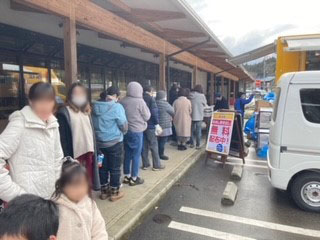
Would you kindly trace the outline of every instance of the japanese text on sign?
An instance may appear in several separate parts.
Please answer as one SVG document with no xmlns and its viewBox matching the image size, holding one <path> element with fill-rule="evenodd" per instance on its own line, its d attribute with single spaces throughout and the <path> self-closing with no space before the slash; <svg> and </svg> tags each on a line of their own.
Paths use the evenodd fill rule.
<svg viewBox="0 0 320 240">
<path fill-rule="evenodd" d="M 215 112 L 212 117 L 208 137 L 207 147 L 206 151 L 227 155 L 229 154 L 231 140 L 233 127 L 234 119 L 235 114 L 232 112 Z"/>
</svg>

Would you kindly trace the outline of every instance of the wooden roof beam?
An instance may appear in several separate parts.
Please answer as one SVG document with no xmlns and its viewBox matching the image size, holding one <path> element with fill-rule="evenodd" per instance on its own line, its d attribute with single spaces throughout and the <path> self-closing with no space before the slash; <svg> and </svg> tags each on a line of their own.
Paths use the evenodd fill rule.
<svg viewBox="0 0 320 240">
<path fill-rule="evenodd" d="M 164 28 L 162 34 L 161 34 L 164 38 L 172 40 L 173 39 L 193 38 L 196 37 L 206 37 L 206 34 L 201 32 L 188 31 L 184 30 L 180 30 L 174 29 Z"/>
<path fill-rule="evenodd" d="M 64 17 L 70 17 L 70 9 L 74 8 L 75 14 L 76 23 L 90 29 L 137 46 L 146 49 L 159 53 L 164 53 L 168 55 L 182 49 L 171 43 L 120 17 L 88 0 L 14 0 L 20 3 L 26 4 L 28 6 L 34 6 L 49 13 Z M 172 57 L 177 61 L 194 66 L 205 71 L 215 73 L 221 71 L 220 68 L 188 52 L 184 52 Z M 222 74 L 228 78 L 234 80 L 239 80 L 237 76 L 227 73 Z"/>
<path fill-rule="evenodd" d="M 182 47 L 183 48 L 187 48 L 197 43 L 195 42 L 186 41 L 180 40 L 175 41 L 177 40 L 173 41 L 176 44 Z M 197 47 L 195 47 L 195 49 L 199 49 L 214 48 L 218 48 L 218 45 L 213 43 L 208 43 L 201 45 Z"/>
<path fill-rule="evenodd" d="M 181 12 L 170 11 L 158 10 L 148 9 L 136 8 L 132 8 L 130 13 L 134 15 L 143 21 L 152 22 L 164 21 L 166 20 L 181 19 L 186 18 L 185 14 Z"/>
<path fill-rule="evenodd" d="M 99 38 L 107 40 L 120 41 L 120 40 L 109 36 L 105 34 L 101 33 L 98 32 L 98 38 Z"/>
<path fill-rule="evenodd" d="M 162 32 L 162 28 L 157 24 L 153 22 L 149 22 L 145 19 L 143 18 L 144 16 L 140 14 L 141 15 L 136 15 L 134 12 L 135 10 L 131 8 L 125 3 L 120 0 L 107 0 L 108 3 L 115 9 L 117 10 L 113 11 L 116 15 L 120 16 L 129 21 L 141 26 L 149 31 L 158 32 Z"/>
<path fill-rule="evenodd" d="M 12 10 L 19 11 L 23 11 L 27 12 L 38 13 L 44 14 L 46 13 L 34 7 L 29 7 L 27 6 L 14 1 L 10 0 L 10 7 Z"/>
<path fill-rule="evenodd" d="M 227 56 L 224 52 L 217 51 L 201 50 L 197 50 L 191 49 L 192 52 L 196 52 L 195 53 L 205 57 L 220 57 L 222 58 L 224 56 L 228 57 Z"/>
<path fill-rule="evenodd" d="M 108 3 L 114 8 L 118 10 L 120 10 L 124 12 L 130 13 L 131 12 L 131 8 L 126 4 L 120 0 L 107 0 Z"/>
</svg>

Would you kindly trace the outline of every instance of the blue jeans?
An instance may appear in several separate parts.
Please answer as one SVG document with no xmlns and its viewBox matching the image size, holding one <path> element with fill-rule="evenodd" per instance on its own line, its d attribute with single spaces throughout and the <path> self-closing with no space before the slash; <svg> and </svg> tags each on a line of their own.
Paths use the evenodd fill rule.
<svg viewBox="0 0 320 240">
<path fill-rule="evenodd" d="M 164 153 L 165 149 L 165 145 L 168 139 L 168 137 L 166 136 L 164 137 L 158 137 L 158 141 L 159 155 L 160 157 L 165 155 Z"/>
<path fill-rule="evenodd" d="M 195 140 L 196 140 L 196 146 L 199 147 L 201 143 L 202 133 L 202 121 L 192 121 L 192 136 L 190 142 L 191 145 L 193 145 Z"/>
<path fill-rule="evenodd" d="M 109 184 L 109 176 L 110 178 L 110 186 L 114 188 L 118 188 L 120 187 L 121 167 L 123 147 L 123 143 L 119 142 L 113 146 L 106 148 L 101 148 L 100 150 L 104 155 L 105 157 L 102 166 L 99 170 L 100 180 L 102 186 L 105 185 Z"/>
<path fill-rule="evenodd" d="M 126 175 L 130 175 L 131 173 L 131 177 L 138 177 L 139 173 L 140 159 L 142 151 L 143 141 L 143 132 L 134 132 L 128 131 L 124 138 L 124 147 L 125 151 L 124 166 L 124 174 Z"/>
</svg>

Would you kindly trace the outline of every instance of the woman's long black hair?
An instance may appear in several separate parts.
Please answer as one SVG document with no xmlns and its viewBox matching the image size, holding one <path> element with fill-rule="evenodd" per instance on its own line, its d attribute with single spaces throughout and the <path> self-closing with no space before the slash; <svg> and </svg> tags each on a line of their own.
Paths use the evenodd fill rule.
<svg viewBox="0 0 320 240">
<path fill-rule="evenodd" d="M 66 194 L 64 192 L 65 187 L 70 184 L 74 182 L 78 177 L 83 176 L 85 177 L 88 184 L 88 194 L 90 198 L 92 198 L 91 187 L 91 182 L 87 172 L 86 168 L 79 163 L 78 161 L 74 160 L 70 157 L 68 157 L 66 161 L 63 164 L 60 178 L 56 181 L 55 187 L 55 191 L 53 194 L 52 198 L 55 200 L 59 198 L 62 194 Z"/>
</svg>

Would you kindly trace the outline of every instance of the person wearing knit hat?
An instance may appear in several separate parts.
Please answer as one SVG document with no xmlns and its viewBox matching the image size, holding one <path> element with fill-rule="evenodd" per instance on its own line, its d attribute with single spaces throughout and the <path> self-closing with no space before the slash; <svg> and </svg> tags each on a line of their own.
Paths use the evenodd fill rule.
<svg viewBox="0 0 320 240">
<path fill-rule="evenodd" d="M 158 91 L 156 97 L 156 101 L 159 111 L 159 124 L 162 128 L 163 130 L 162 134 L 158 137 L 158 146 L 160 159 L 165 160 L 169 160 L 169 157 L 166 156 L 164 152 L 165 152 L 165 145 L 168 139 L 168 137 L 172 135 L 172 120 L 174 116 L 174 110 L 172 106 L 167 102 L 166 97 L 166 92 L 164 91 Z"/>
</svg>

